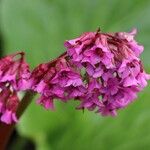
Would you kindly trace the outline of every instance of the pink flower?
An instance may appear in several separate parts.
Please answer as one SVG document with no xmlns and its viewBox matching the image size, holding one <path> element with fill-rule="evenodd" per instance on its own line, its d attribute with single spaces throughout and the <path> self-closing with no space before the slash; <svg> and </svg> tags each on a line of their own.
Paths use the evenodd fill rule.
<svg viewBox="0 0 150 150">
<path fill-rule="evenodd" d="M 102 75 L 104 71 L 103 72 L 103 68 L 102 64 L 98 64 L 94 66 L 89 63 L 86 63 L 85 66 L 87 72 L 89 76 L 93 76 L 91 77 L 96 78 L 102 76 Z"/>
<path fill-rule="evenodd" d="M 124 40 L 126 40 L 124 41 L 128 43 L 127 44 L 134 53 L 135 53 L 138 58 L 139 56 L 142 52 L 143 52 L 144 48 L 143 46 L 138 44 L 135 40 L 134 38 L 137 33 L 137 31 L 138 30 L 134 29 L 132 31 L 128 33 L 126 32 L 120 32 L 116 33 L 116 36 L 121 39 Z"/>
<path fill-rule="evenodd" d="M 80 97 L 81 103 L 77 108 L 78 109 L 85 109 L 85 108 L 89 110 L 93 110 L 102 106 L 103 106 L 102 102 L 99 100 L 99 96 L 100 94 L 98 90 L 96 90 L 90 93 L 87 93 L 83 96 Z"/>
<path fill-rule="evenodd" d="M 91 78 L 91 81 L 89 81 L 86 93 L 83 95 L 82 93 L 82 95 L 78 97 L 81 102 L 81 104 L 76 108 L 79 109 L 83 109 L 87 108 L 89 110 L 93 110 L 97 108 L 98 108 L 103 105 L 99 98 L 101 90 L 101 86 L 99 82 L 95 79 L 92 80 Z"/>
<path fill-rule="evenodd" d="M 82 85 L 82 81 L 79 74 L 74 72 L 69 68 L 65 68 L 67 69 L 63 68 L 65 69 L 60 70 L 54 77 L 51 81 L 52 84 L 58 84 L 62 87 L 67 87 L 71 85 L 75 86 L 74 87 Z"/>
<path fill-rule="evenodd" d="M 107 95 L 115 95 L 118 91 L 120 87 L 121 84 L 120 84 L 118 79 L 116 78 L 109 78 L 107 82 L 106 82 L 104 87 L 103 85 L 102 92 L 103 93 L 105 93 Z"/>
<path fill-rule="evenodd" d="M 50 97 L 42 96 L 37 100 L 37 104 L 43 105 L 45 109 L 49 109 L 54 110 L 54 102 L 53 104 L 54 98 Z"/>
<path fill-rule="evenodd" d="M 5 97 L 2 101 L 4 102 L 0 104 L 3 104 L 3 106 L 1 110 L 1 114 L 2 114 L 0 118 L 1 121 L 7 124 L 10 124 L 14 122 L 17 122 L 18 120 L 16 116 L 16 112 L 19 104 L 19 100 L 17 94 L 15 92 L 10 94 L 9 97 L 8 95 L 7 92 L 8 94 L 7 90 L 9 89 L 4 90 L 6 91 L 2 91 L 6 93 L 4 94 L 7 95 L 7 97 Z"/>
<path fill-rule="evenodd" d="M 1 117 L 1 121 L 7 124 L 11 124 L 13 122 L 17 122 L 18 121 L 16 117 L 16 114 L 13 112 L 9 110 L 6 110 Z"/>
<path fill-rule="evenodd" d="M 0 60 L 0 82 L 7 82 L 11 83 L 11 86 L 16 90 L 25 90 L 29 88 L 27 85 L 28 79 L 30 75 L 29 67 L 27 63 L 25 62 L 24 53 L 22 52 L 18 52 L 20 53 L 13 54 L 5 57 Z"/>
</svg>

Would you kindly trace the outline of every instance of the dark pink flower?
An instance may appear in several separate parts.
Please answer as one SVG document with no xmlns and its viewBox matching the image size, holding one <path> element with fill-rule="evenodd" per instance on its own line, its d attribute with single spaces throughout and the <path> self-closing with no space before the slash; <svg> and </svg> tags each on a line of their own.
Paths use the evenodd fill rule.
<svg viewBox="0 0 150 150">
<path fill-rule="evenodd" d="M 17 122 L 18 120 L 16 116 L 16 112 L 19 104 L 19 100 L 17 95 L 16 93 L 12 93 L 14 94 L 10 95 L 8 99 L 4 99 L 6 100 L 5 108 L 2 113 L 1 120 L 3 122 L 8 123 L 6 124 L 11 124 L 13 122 Z"/>
<path fill-rule="evenodd" d="M 13 54 L 5 57 L 1 59 L 0 60 L 0 83 L 7 83 L 5 82 L 11 83 L 11 86 L 16 90 L 25 90 L 29 88 L 28 85 L 28 78 L 30 77 L 30 73 L 28 64 L 25 62 L 24 53 L 22 52 L 18 52 L 20 53 Z"/>
<path fill-rule="evenodd" d="M 89 110 L 94 110 L 95 109 L 103 106 L 102 102 L 100 102 L 99 97 L 100 94 L 98 90 L 95 90 L 95 91 L 84 94 L 84 96 L 80 96 L 81 104 L 76 108 L 79 109 L 85 109 L 85 108 Z"/>
<path fill-rule="evenodd" d="M 115 95 L 118 91 L 120 87 L 118 87 L 122 84 L 120 84 L 118 79 L 116 78 L 109 78 L 101 90 L 103 94 L 104 93 L 107 95 Z"/>
<path fill-rule="evenodd" d="M 78 86 L 82 85 L 82 81 L 79 74 L 74 72 L 69 68 L 63 68 L 65 69 L 61 68 L 63 69 L 59 71 L 58 72 L 51 81 L 52 84 L 56 84 L 62 87 L 67 87 L 71 85 L 75 87 Z"/>
<path fill-rule="evenodd" d="M 12 92 L 9 88 L 10 87 L 3 87 L 5 86 L 1 87 L 2 90 L 0 94 L 1 98 L 0 99 L 0 111 L 1 115 L 0 120 L 5 123 L 8 124 L 10 124 L 14 122 L 17 122 L 16 112 L 19 104 L 19 100 L 16 92 Z"/>
<path fill-rule="evenodd" d="M 53 104 L 54 98 L 52 97 L 47 97 L 42 95 L 37 101 L 37 104 L 43 105 L 45 109 L 49 109 L 54 110 L 54 102 Z"/>
<path fill-rule="evenodd" d="M 120 32 L 116 33 L 116 36 L 121 39 L 124 40 L 129 47 L 136 55 L 137 56 L 138 56 L 143 52 L 144 48 L 143 46 L 138 44 L 134 38 L 137 33 L 137 31 L 138 30 L 134 29 L 132 31 L 128 33 L 126 32 Z"/>
<path fill-rule="evenodd" d="M 98 64 L 94 66 L 89 63 L 87 63 L 84 65 L 89 76 L 93 76 L 91 77 L 96 78 L 102 76 L 103 72 L 104 72 L 102 64 Z"/>
</svg>

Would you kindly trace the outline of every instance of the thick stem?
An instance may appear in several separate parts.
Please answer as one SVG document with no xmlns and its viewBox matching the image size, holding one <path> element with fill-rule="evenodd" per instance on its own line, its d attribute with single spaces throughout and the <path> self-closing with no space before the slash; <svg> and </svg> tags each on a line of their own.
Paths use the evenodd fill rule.
<svg viewBox="0 0 150 150">
<path fill-rule="evenodd" d="M 9 138 L 14 128 L 15 124 L 8 125 L 4 123 L 1 122 L 0 125 L 0 150 L 5 150 L 6 147 L 9 140 Z"/>
<path fill-rule="evenodd" d="M 11 124 L 12 125 L 8 125 L 6 124 L 1 122 L 0 125 L 0 150 L 5 150 L 10 137 L 13 130 L 15 126 L 15 123 Z M 18 119 L 19 119 L 26 109 L 28 105 L 29 105 L 35 94 L 33 92 L 27 91 L 25 95 L 21 101 L 17 111 L 17 115 Z"/>
<path fill-rule="evenodd" d="M 17 112 L 17 116 L 19 119 L 24 112 L 28 106 L 31 102 L 33 98 L 35 95 L 35 93 L 30 91 L 27 91 L 25 95 L 21 101 L 21 102 L 18 108 Z"/>
</svg>

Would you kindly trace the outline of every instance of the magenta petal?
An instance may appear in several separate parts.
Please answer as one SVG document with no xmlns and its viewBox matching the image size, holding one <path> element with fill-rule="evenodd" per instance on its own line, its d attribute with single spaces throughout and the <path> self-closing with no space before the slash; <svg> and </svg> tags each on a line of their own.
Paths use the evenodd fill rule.
<svg viewBox="0 0 150 150">
<path fill-rule="evenodd" d="M 94 74 L 94 69 L 92 65 L 88 64 L 87 63 L 86 69 L 88 74 L 91 76 Z"/>
<path fill-rule="evenodd" d="M 124 80 L 124 84 L 122 84 L 126 87 L 134 85 L 138 85 L 137 82 L 137 81 L 134 77 L 130 76 L 128 77 Z"/>
<path fill-rule="evenodd" d="M 44 109 L 49 109 L 54 110 L 54 108 L 53 99 L 47 98 L 49 97 L 42 96 L 37 100 L 37 104 L 40 104 L 44 106 L 46 108 Z"/>
<path fill-rule="evenodd" d="M 1 121 L 7 124 L 12 124 L 10 123 L 15 122 L 18 120 L 14 117 L 14 113 L 8 110 L 7 110 L 2 114 L 1 119 Z"/>
<path fill-rule="evenodd" d="M 37 92 L 41 93 L 44 89 L 47 84 L 42 80 L 37 86 L 35 89 Z"/>
</svg>

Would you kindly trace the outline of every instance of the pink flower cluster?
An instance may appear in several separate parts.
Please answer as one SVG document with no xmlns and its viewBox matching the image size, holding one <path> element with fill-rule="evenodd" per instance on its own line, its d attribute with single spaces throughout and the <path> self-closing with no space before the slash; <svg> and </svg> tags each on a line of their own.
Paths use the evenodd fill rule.
<svg viewBox="0 0 150 150">
<path fill-rule="evenodd" d="M 70 57 L 70 62 L 74 64 L 80 71 L 81 74 L 83 69 L 85 70 L 82 76 L 82 82 L 84 79 L 84 85 L 86 89 L 86 94 L 84 93 L 80 96 L 78 98 L 81 102 L 80 106 L 77 108 L 82 109 L 86 108 L 90 110 L 95 110 L 103 115 L 111 115 L 113 116 L 117 114 L 116 110 L 123 108 L 137 98 L 137 93 L 143 89 L 147 84 L 147 80 L 150 79 L 150 75 L 146 74 L 143 68 L 141 61 L 139 57 L 144 48 L 135 41 L 134 37 L 136 33 L 135 28 L 131 33 L 121 32 L 112 34 L 96 32 L 89 32 L 83 34 L 78 38 L 71 40 L 65 42 L 65 46 L 67 49 L 68 56 Z"/>
<path fill-rule="evenodd" d="M 1 113 L 0 120 L 3 122 L 10 124 L 13 122 L 17 122 L 16 112 L 19 104 L 18 91 L 26 90 L 27 89 L 26 85 L 27 87 L 28 78 L 30 77 L 30 73 L 28 64 L 25 62 L 24 58 L 24 54 L 25 53 L 21 52 L 19 53 L 18 53 L 11 55 L 5 57 L 0 60 L 0 115 Z"/>
<path fill-rule="evenodd" d="M 83 94 L 84 87 L 82 81 L 82 79 L 78 71 L 76 71 L 74 67 L 69 63 L 68 64 L 67 57 L 65 60 L 64 56 L 62 57 L 55 60 L 55 61 L 43 64 L 41 64 L 36 68 L 32 72 L 30 80 L 29 80 L 32 84 L 31 88 L 36 92 L 40 93 L 41 95 L 37 102 L 42 105 L 47 109 L 54 109 L 53 102 L 54 99 L 59 99 L 65 102 L 66 101 L 82 94 Z"/>
<path fill-rule="evenodd" d="M 1 115 L 0 118 L 2 122 L 9 124 L 17 121 L 16 112 L 20 101 L 17 95 L 21 91 L 30 90 L 40 94 L 40 96 L 37 103 L 42 105 L 47 109 L 54 109 L 54 98 L 66 102 L 72 99 L 81 101 L 77 109 L 84 109 L 93 110 L 104 115 L 110 115 L 114 116 L 117 114 L 117 110 L 125 107 L 137 98 L 137 94 L 147 85 L 147 80 L 150 80 L 150 75 L 146 74 L 143 67 L 140 59 L 140 55 L 144 48 L 135 41 L 136 29 L 129 33 L 123 32 L 113 33 L 113 34 L 97 32 L 88 32 L 75 39 L 71 40 L 65 42 L 66 52 L 54 60 L 47 63 L 39 64 L 31 73 L 28 65 L 24 59 L 24 53 L 22 52 L 12 55 L 10 55 L 0 60 L 0 111 Z"/>
</svg>

